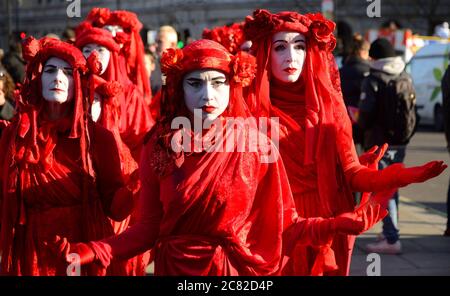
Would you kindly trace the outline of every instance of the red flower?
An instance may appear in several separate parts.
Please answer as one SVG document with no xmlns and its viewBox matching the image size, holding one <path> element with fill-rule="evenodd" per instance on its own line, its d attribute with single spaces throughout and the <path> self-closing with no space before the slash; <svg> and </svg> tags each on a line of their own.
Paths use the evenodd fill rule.
<svg viewBox="0 0 450 296">
<path fill-rule="evenodd" d="M 181 69 L 181 61 L 183 57 L 183 53 L 181 49 L 176 48 L 168 48 L 163 54 L 160 62 L 162 74 L 163 73 L 167 75 L 177 71 Z"/>
<path fill-rule="evenodd" d="M 107 24 L 109 20 L 111 15 L 111 11 L 107 8 L 93 8 L 89 13 L 86 19 L 87 21 L 92 22 L 95 26 L 99 27 L 103 27 Z"/>
<path fill-rule="evenodd" d="M 233 72 L 233 79 L 236 83 L 240 84 L 244 87 L 249 86 L 255 76 L 256 72 L 256 58 L 253 56 L 245 52 L 240 52 L 235 55 L 233 59 L 231 64 L 231 68 Z"/>
<path fill-rule="evenodd" d="M 101 62 L 99 58 L 99 54 L 95 51 L 89 55 L 89 56 L 87 60 L 87 64 L 92 73 L 95 74 L 99 75 L 100 74 L 102 70 L 102 66 Z"/>
<path fill-rule="evenodd" d="M 117 81 L 114 81 L 110 82 L 106 82 L 100 85 L 96 90 L 97 91 L 102 95 L 109 98 L 115 96 L 123 91 L 122 85 L 118 82 Z"/>
<path fill-rule="evenodd" d="M 335 23 L 323 17 L 323 15 L 319 13 L 314 14 L 307 14 L 306 16 L 311 19 L 312 23 L 310 27 L 310 34 L 313 39 L 317 42 L 320 48 L 330 50 L 334 49 L 336 42 L 334 35 L 333 37 L 333 32 L 335 28 Z"/>
<path fill-rule="evenodd" d="M 40 42 L 33 37 L 29 37 L 23 42 L 22 47 L 22 52 L 23 58 L 27 61 L 31 61 L 39 51 L 40 49 Z"/>
<path fill-rule="evenodd" d="M 272 17 L 274 16 L 268 11 L 263 9 L 259 9 L 253 12 L 253 16 L 247 16 L 245 22 L 244 29 L 246 40 L 255 40 L 259 38 L 267 35 L 267 32 L 271 32 L 276 26 L 280 24 L 280 20 Z"/>
</svg>

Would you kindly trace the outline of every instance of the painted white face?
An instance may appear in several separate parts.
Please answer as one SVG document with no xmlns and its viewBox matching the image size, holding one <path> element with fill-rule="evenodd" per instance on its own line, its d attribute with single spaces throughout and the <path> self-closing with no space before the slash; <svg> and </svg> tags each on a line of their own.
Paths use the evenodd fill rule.
<svg viewBox="0 0 450 296">
<path fill-rule="evenodd" d="M 117 25 L 107 25 L 103 27 L 105 29 L 109 31 L 110 33 L 111 31 L 112 36 L 115 37 L 117 33 L 118 32 L 122 32 L 124 31 L 122 27 Z"/>
<path fill-rule="evenodd" d="M 297 81 L 302 71 L 306 55 L 306 41 L 305 36 L 297 32 L 288 32 L 285 31 L 281 32 L 275 33 L 272 39 L 271 56 L 271 74 L 278 80 L 285 83 L 292 83 Z"/>
<path fill-rule="evenodd" d="M 98 54 L 100 62 L 101 62 L 102 68 L 100 75 L 104 73 L 106 70 L 109 64 L 111 54 L 109 50 L 105 47 L 97 44 L 92 43 L 88 43 L 90 44 L 87 44 L 83 47 L 82 52 L 85 58 L 87 59 L 90 55 L 92 52 L 96 51 Z"/>
<path fill-rule="evenodd" d="M 252 45 L 252 41 L 251 40 L 247 40 L 241 44 L 240 48 L 242 51 L 249 52 Z"/>
<path fill-rule="evenodd" d="M 101 100 L 98 94 L 96 93 L 95 92 L 93 102 L 91 106 L 91 116 L 93 121 L 96 122 L 97 122 L 101 114 L 101 109 L 102 111 L 101 104 Z"/>
<path fill-rule="evenodd" d="M 183 79 L 183 86 L 185 103 L 188 109 L 194 114 L 194 109 L 201 109 L 202 119 L 207 119 L 212 121 L 219 117 L 226 109 L 229 103 L 230 87 L 229 83 L 225 74 L 216 70 L 203 69 L 205 70 L 198 70 L 188 73 Z"/>
<path fill-rule="evenodd" d="M 50 102 L 64 103 L 73 100 L 74 94 L 73 69 L 67 62 L 59 58 L 52 57 L 48 59 L 44 66 L 41 78 L 42 94 L 43 98 Z"/>
</svg>

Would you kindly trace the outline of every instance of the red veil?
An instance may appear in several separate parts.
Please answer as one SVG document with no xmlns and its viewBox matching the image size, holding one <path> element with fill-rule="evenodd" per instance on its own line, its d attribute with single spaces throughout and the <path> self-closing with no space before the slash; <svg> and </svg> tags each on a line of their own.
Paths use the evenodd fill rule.
<svg viewBox="0 0 450 296">
<path fill-rule="evenodd" d="M 28 61 L 25 80 L 17 96 L 18 114 L 14 121 L 3 133 L 1 143 L 1 169 L 0 173 L 2 189 L 1 196 L 1 220 L 0 247 L 2 254 L 1 272 L 6 274 L 27 275 L 49 275 L 60 272 L 55 258 L 46 257 L 45 249 L 41 244 L 46 235 L 54 235 L 60 230 L 65 235 L 86 241 L 102 238 L 112 233 L 111 227 L 106 219 L 98 194 L 92 191 L 93 181 L 96 177 L 93 166 L 93 156 L 90 152 L 94 144 L 89 141 L 97 132 L 89 132 L 93 128 L 87 122 L 85 114 L 85 104 L 81 84 L 81 78 L 88 70 L 84 57 L 76 47 L 55 39 L 45 38 L 39 40 L 29 37 L 23 45 L 23 56 Z M 44 101 L 42 97 L 41 76 L 43 65 L 50 57 L 57 57 L 67 62 L 73 70 L 74 95 L 72 112 L 62 119 L 54 121 L 47 120 L 43 113 Z M 53 219 L 58 219 L 58 214 L 61 224 L 45 225 Z M 88 274 L 98 274 L 102 272 L 93 268 Z M 111 164 L 115 161 L 114 155 L 111 155 Z M 112 190 L 116 190 L 115 184 L 110 186 Z"/>
<path fill-rule="evenodd" d="M 336 41 L 333 35 L 335 24 L 319 14 L 310 14 L 302 15 L 295 12 L 282 12 L 274 15 L 265 10 L 256 10 L 253 15 L 247 17 L 244 29 L 247 38 L 252 40 L 252 50 L 257 59 L 258 69 L 252 96 L 248 103 L 256 116 L 275 116 L 280 118 L 280 123 L 287 127 L 288 131 L 284 140 L 280 139 L 280 151 L 286 167 L 299 214 L 305 217 L 331 217 L 343 212 L 352 211 L 354 207 L 353 197 L 343 174 L 358 170 L 360 166 L 353 143 L 350 123 L 339 86 L 339 78 L 331 52 L 335 48 Z M 273 34 L 281 31 L 301 32 L 306 38 L 306 58 L 303 70 L 299 80 L 287 88 L 270 81 L 270 53 Z M 342 274 L 347 274 L 348 249 L 352 249 L 353 243 L 343 243 L 337 249 L 342 260 L 337 259 Z M 318 193 L 312 198 L 317 199 L 312 203 L 302 194 L 296 196 L 295 192 L 304 192 L 309 190 Z M 296 264 L 305 266 L 304 262 Z"/>
</svg>

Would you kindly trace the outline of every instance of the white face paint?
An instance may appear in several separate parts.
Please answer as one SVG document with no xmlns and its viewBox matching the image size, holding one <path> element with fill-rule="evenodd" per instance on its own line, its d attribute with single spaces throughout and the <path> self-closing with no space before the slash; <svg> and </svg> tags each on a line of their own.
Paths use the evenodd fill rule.
<svg viewBox="0 0 450 296">
<path fill-rule="evenodd" d="M 93 121 L 96 122 L 97 122 L 101 114 L 101 100 L 97 94 L 95 92 L 93 102 L 91 106 L 91 116 Z"/>
<path fill-rule="evenodd" d="M 241 44 L 240 48 L 242 51 L 249 52 L 251 48 L 252 44 L 252 41 L 251 40 L 247 40 Z"/>
<path fill-rule="evenodd" d="M 194 114 L 194 109 L 202 109 L 202 119 L 214 120 L 220 116 L 226 109 L 229 103 L 230 87 L 226 75 L 220 71 L 204 69 L 205 70 L 199 70 L 188 73 L 183 79 L 183 86 L 185 103 L 188 109 Z"/>
<path fill-rule="evenodd" d="M 105 29 L 109 31 L 110 33 L 111 31 L 112 36 L 115 37 L 117 33 L 118 32 L 122 32 L 124 31 L 122 27 L 117 25 L 107 25 L 103 27 Z"/>
<path fill-rule="evenodd" d="M 306 41 L 305 36 L 297 32 L 288 32 L 285 31 L 274 34 L 272 39 L 271 56 L 271 74 L 279 81 L 287 83 L 292 83 L 297 81 L 302 71 L 306 55 Z"/>
<path fill-rule="evenodd" d="M 98 54 L 100 62 L 101 62 L 102 68 L 100 75 L 103 74 L 106 70 L 109 64 L 111 54 L 109 50 L 105 47 L 97 44 L 92 43 L 88 44 L 87 44 L 83 47 L 82 52 L 85 58 L 87 59 L 90 55 L 92 52 L 96 51 Z"/>
<path fill-rule="evenodd" d="M 43 98 L 50 102 L 64 103 L 73 100 L 74 92 L 73 71 L 71 66 L 65 61 L 59 58 L 53 57 L 49 58 L 44 66 L 41 78 L 42 94 Z"/>
</svg>

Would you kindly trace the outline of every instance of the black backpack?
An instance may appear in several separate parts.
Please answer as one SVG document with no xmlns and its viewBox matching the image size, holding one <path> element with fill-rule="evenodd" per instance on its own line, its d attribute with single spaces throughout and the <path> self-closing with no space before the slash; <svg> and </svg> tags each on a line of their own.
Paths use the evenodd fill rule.
<svg viewBox="0 0 450 296">
<path fill-rule="evenodd" d="M 403 145 L 407 144 L 415 132 L 418 123 L 416 111 L 416 94 L 411 77 L 405 72 L 403 72 L 396 77 L 388 81 L 387 83 L 380 78 L 374 76 L 379 83 L 379 96 L 377 97 L 378 111 L 378 122 L 383 128 L 385 138 L 390 145 Z"/>
</svg>

